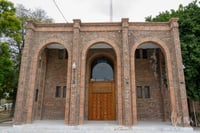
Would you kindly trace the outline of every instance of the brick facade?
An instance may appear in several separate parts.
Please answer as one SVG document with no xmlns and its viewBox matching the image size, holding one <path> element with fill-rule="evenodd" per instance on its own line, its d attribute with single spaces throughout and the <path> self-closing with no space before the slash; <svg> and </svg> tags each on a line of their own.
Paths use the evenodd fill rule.
<svg viewBox="0 0 200 133">
<path fill-rule="evenodd" d="M 135 72 L 136 78 L 136 86 L 138 86 L 142 88 L 142 95 L 141 97 L 137 97 L 137 116 L 138 120 L 161 120 L 165 121 L 170 119 L 169 95 L 169 90 L 167 89 L 165 84 L 163 83 L 166 77 L 165 76 L 167 75 L 162 75 L 166 73 L 162 71 L 166 68 L 163 68 L 165 64 L 163 57 L 162 51 L 158 48 L 153 48 L 155 49 L 146 49 L 147 54 L 147 58 L 144 58 L 142 54 L 141 54 L 143 49 L 139 49 L 140 53 L 140 58 L 139 58 L 135 60 L 136 64 L 136 68 Z M 148 94 L 145 94 L 145 87 L 149 87 L 150 91 L 149 97 L 148 98 Z"/>
<path fill-rule="evenodd" d="M 125 125 L 129 126 L 135 124 L 141 120 L 158 120 L 169 121 L 172 113 L 180 126 L 189 126 L 188 117 L 188 112 L 182 63 L 177 19 L 171 19 L 171 22 L 158 23 L 140 22 L 142 23 L 130 22 L 126 19 L 122 19 L 122 22 L 106 23 L 81 23 L 81 21 L 76 19 L 74 23 L 58 24 L 40 24 L 28 22 L 26 30 L 25 45 L 23 49 L 22 60 L 18 90 L 16 108 L 14 120 L 14 124 L 21 124 L 30 123 L 35 120 L 64 120 L 67 125 L 76 125 L 83 124 L 85 120 L 88 120 L 88 84 L 90 77 L 91 62 L 100 56 L 104 56 L 110 59 L 114 65 L 114 84 L 116 92 L 116 121 L 121 125 Z M 146 51 L 147 58 L 136 58 L 136 49 L 140 51 L 141 57 L 144 56 L 142 51 Z M 109 48 L 91 48 L 100 42 L 110 47 Z M 137 88 L 139 85 L 142 89 L 142 97 L 138 97 L 138 93 Z M 152 48 L 152 44 L 157 47 Z M 142 49 L 141 46 L 147 46 Z"/>
<path fill-rule="evenodd" d="M 63 89 L 66 85 L 67 65 L 67 59 L 58 57 L 60 51 L 61 53 L 63 52 L 58 50 L 52 49 L 47 49 L 46 52 L 47 59 L 46 60 L 46 68 L 43 68 L 43 71 L 47 70 L 46 71 L 45 80 L 43 83 L 39 82 L 36 83 L 44 84 L 46 90 L 42 90 L 44 89 L 44 87 L 38 87 L 38 92 L 38 94 L 41 94 L 41 96 L 38 96 L 38 100 L 44 100 L 42 101 L 36 101 L 36 98 L 34 103 L 39 104 L 37 105 L 42 107 L 40 108 L 35 108 L 34 112 L 38 111 L 41 112 L 41 118 L 39 119 L 64 119 L 65 111 L 66 96 L 63 95 Z M 38 78 L 41 82 L 43 78 L 43 75 L 38 72 L 37 75 L 39 76 Z M 58 96 L 56 96 L 56 88 L 59 88 L 58 92 Z M 38 115 L 35 115 L 36 119 Z M 41 65 L 45 65 L 44 63 Z M 41 75 L 42 78 L 41 79 L 40 76 Z M 42 92 L 39 92 L 39 91 L 43 91 Z"/>
</svg>

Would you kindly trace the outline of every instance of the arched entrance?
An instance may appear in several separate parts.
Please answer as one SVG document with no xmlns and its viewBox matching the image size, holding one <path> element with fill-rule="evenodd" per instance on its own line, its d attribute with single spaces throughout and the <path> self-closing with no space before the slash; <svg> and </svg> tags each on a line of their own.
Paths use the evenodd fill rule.
<svg viewBox="0 0 200 133">
<path fill-rule="evenodd" d="M 66 86 L 67 82 L 68 60 L 68 53 L 64 46 L 57 43 L 53 43 L 46 45 L 40 52 L 38 60 L 37 72 L 36 77 L 36 81 L 34 93 L 33 112 L 33 119 L 36 120 L 64 120 L 65 116 L 65 110 L 66 98 L 67 90 Z"/>
<path fill-rule="evenodd" d="M 171 112 L 170 107 L 170 95 L 168 87 L 167 73 L 166 68 L 165 57 L 163 53 L 161 48 L 156 44 L 152 42 L 145 42 L 138 46 L 135 52 L 135 73 L 136 93 L 137 115 L 137 119 L 140 120 L 156 120 L 169 121 L 170 119 Z"/>
<path fill-rule="evenodd" d="M 116 63 L 115 59 L 116 59 L 115 53 L 113 49 L 108 45 L 104 43 L 99 43 L 94 45 L 88 50 L 87 57 L 87 68 L 86 81 L 88 90 L 86 92 L 86 103 L 84 104 L 88 105 L 86 108 L 86 115 L 88 120 L 115 120 L 116 118 L 116 90 L 115 83 L 116 71 L 115 67 Z"/>
</svg>

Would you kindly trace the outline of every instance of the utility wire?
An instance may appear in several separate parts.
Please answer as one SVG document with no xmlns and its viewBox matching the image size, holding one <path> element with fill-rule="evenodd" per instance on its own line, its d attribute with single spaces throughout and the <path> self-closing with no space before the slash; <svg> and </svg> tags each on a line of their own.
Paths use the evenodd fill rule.
<svg viewBox="0 0 200 133">
<path fill-rule="evenodd" d="M 67 22 L 65 23 L 68 23 L 67 19 L 65 17 L 59 7 L 55 0 L 53 0 L 54 3 L 60 13 L 65 21 Z"/>
</svg>

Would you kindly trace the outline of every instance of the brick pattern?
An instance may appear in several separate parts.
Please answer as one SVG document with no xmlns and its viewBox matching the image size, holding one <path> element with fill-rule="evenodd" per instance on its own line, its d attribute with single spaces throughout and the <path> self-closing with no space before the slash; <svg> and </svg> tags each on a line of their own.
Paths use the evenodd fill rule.
<svg viewBox="0 0 200 133">
<path fill-rule="evenodd" d="M 65 109 L 65 102 L 66 100 L 64 96 L 63 98 L 63 87 L 66 86 L 67 65 L 67 59 L 60 59 L 58 58 L 59 54 L 59 50 L 57 49 L 46 49 L 42 52 L 46 53 L 46 58 L 43 58 L 43 66 L 46 61 L 46 67 L 38 66 L 39 68 L 37 69 L 47 69 L 45 70 L 41 70 L 41 72 L 37 72 L 38 86 L 37 88 L 39 93 L 38 97 L 38 101 L 35 101 L 36 106 L 39 106 L 38 108 L 35 107 L 34 110 L 36 112 L 35 119 L 39 119 L 48 120 L 46 119 L 55 120 L 60 120 L 64 119 Z M 61 90 L 60 97 L 55 97 L 56 91 L 56 86 L 60 86 Z M 43 81 L 44 75 L 45 73 L 45 81 Z M 44 82 L 44 86 L 42 85 L 42 81 Z M 39 114 L 42 115 L 38 118 Z M 46 73 L 43 72 L 46 71 Z"/>
<path fill-rule="evenodd" d="M 123 110 L 124 108 L 123 117 L 124 117 L 123 122 L 124 125 L 132 125 L 132 116 L 131 103 L 131 92 L 130 69 L 130 53 L 129 48 L 128 31 L 128 19 L 122 19 L 122 50 L 122 64 L 123 62 L 122 69 L 122 74 L 123 78 L 122 82 L 123 90 L 122 94 L 123 96 L 123 104 L 124 102 Z"/>
<path fill-rule="evenodd" d="M 159 59 L 158 55 L 157 53 L 156 60 L 158 61 L 153 60 L 152 55 L 153 57 L 154 52 L 158 52 L 159 49 L 147 49 L 147 59 L 142 58 L 142 54 L 141 54 L 141 58 L 137 59 L 135 59 L 136 64 L 135 68 L 136 82 L 136 86 L 142 86 L 142 98 L 137 98 L 137 110 L 138 120 L 164 120 L 164 113 L 165 113 L 167 113 L 167 118 L 169 121 L 170 117 L 169 113 L 170 111 L 168 107 L 167 107 L 169 101 L 167 100 L 169 96 L 169 95 L 162 96 L 162 91 L 167 91 L 167 88 L 161 88 L 161 80 L 163 80 L 164 79 L 160 79 L 161 75 L 159 68 L 160 68 Z M 150 88 L 150 98 L 145 98 L 144 89 L 145 86 L 149 86 Z M 163 104 L 163 99 L 166 102 L 164 103 Z M 140 51 L 140 53 L 142 52 L 142 48 Z M 167 110 L 164 112 L 164 111 L 164 108 Z M 166 90 L 161 90 L 164 89 Z M 167 106 L 165 107 L 162 106 Z"/>
<path fill-rule="evenodd" d="M 85 111 L 85 103 L 87 87 L 87 56 L 90 47 L 96 43 L 103 42 L 110 45 L 115 53 L 116 67 L 116 101 L 116 108 L 118 124 L 127 125 L 135 124 L 139 119 L 168 119 L 172 112 L 178 112 L 178 117 L 183 118 L 178 122 L 183 126 L 188 126 L 188 115 L 184 81 L 183 71 L 182 69 L 180 44 L 179 40 L 177 19 L 173 19 L 169 22 L 163 23 L 140 23 L 128 22 L 128 19 L 122 19 L 122 22 L 114 23 L 83 23 L 79 20 L 74 20 L 74 23 L 60 24 L 36 24 L 28 21 L 25 46 L 23 52 L 22 62 L 19 83 L 16 109 L 14 124 L 30 123 L 36 119 L 65 119 L 65 124 L 75 125 L 84 123 Z M 150 70 L 151 63 L 143 61 L 139 63 L 134 61 L 135 51 L 138 46 L 147 42 L 152 42 L 158 45 L 163 53 L 165 59 L 168 85 L 167 91 L 160 92 L 158 87 L 162 82 L 154 78 L 154 74 Z M 38 69 L 39 60 L 39 56 L 44 49 L 44 47 L 51 43 L 56 43 L 61 44 L 68 50 L 68 61 L 64 64 L 56 62 L 59 61 L 51 59 L 61 66 L 56 69 L 49 66 L 48 59 L 46 63 L 45 86 L 50 89 L 48 91 L 44 90 L 44 93 L 39 95 L 41 98 L 39 104 L 34 102 L 34 95 L 35 89 L 39 86 L 43 88 L 41 84 L 44 81 L 38 80 L 38 73 L 44 73 Z M 146 84 L 147 80 L 153 94 L 151 100 L 147 101 L 141 99 L 140 101 L 136 99 L 136 84 Z M 53 98 L 52 88 L 55 88 L 55 84 L 49 83 L 50 80 L 61 81 L 59 84 L 66 85 L 68 93 L 65 100 L 57 100 Z M 142 106 L 148 103 L 150 111 L 146 111 Z M 75 61 L 77 68 L 73 74 L 72 65 Z M 139 71 L 143 71 L 147 71 L 146 77 L 142 76 Z M 55 76 L 61 74 L 61 71 L 66 71 L 63 77 Z M 49 59 L 54 57 L 50 57 L 56 54 L 48 55 Z M 143 68 L 143 64 L 150 69 Z M 54 109 L 52 103 L 57 105 Z M 158 69 L 158 77 L 161 75 Z M 61 108 L 59 112 L 56 108 Z M 167 107 L 163 106 L 165 102 Z M 63 65 L 67 65 L 67 67 L 63 67 Z M 75 82 L 72 81 L 75 77 Z M 51 104 L 47 104 L 49 101 Z M 51 71 L 56 71 L 55 73 Z"/>
<path fill-rule="evenodd" d="M 36 97 L 33 99 L 35 100 L 34 104 L 34 112 L 33 110 L 34 116 L 33 114 L 34 118 L 34 119 L 38 120 L 42 119 L 43 102 L 44 97 L 44 93 L 45 83 L 46 75 L 47 59 L 46 55 L 47 50 L 45 50 L 41 53 L 40 58 L 38 62 L 37 76 L 38 78 L 36 80 L 36 85 L 34 97 Z M 38 89 L 38 94 L 36 94 L 36 92 Z M 35 99 L 36 99 L 37 96 L 37 102 Z"/>
</svg>

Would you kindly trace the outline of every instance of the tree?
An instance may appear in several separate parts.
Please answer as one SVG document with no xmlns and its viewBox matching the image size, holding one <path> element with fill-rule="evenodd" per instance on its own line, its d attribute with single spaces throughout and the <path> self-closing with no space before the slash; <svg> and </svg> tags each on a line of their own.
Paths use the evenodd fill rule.
<svg viewBox="0 0 200 133">
<path fill-rule="evenodd" d="M 7 1 L 8 0 L 0 0 L 0 37 L 8 37 L 12 38 L 18 43 L 22 42 L 21 41 L 21 35 L 19 33 L 21 29 L 21 23 L 19 19 L 15 16 L 15 9 L 12 3 Z"/>
<path fill-rule="evenodd" d="M 2 99 L 1 98 L 5 98 L 8 93 L 11 99 L 13 99 L 13 105 L 15 105 L 15 102 L 17 90 L 19 73 L 21 58 L 21 53 L 23 46 L 23 38 L 25 25 L 27 20 L 31 20 L 35 22 L 53 23 L 53 19 L 49 17 L 48 17 L 45 11 L 39 8 L 34 10 L 27 9 L 22 5 L 18 5 L 16 9 L 13 4 L 7 0 L 0 0 L 0 101 Z"/>
<path fill-rule="evenodd" d="M 153 19 L 152 16 L 146 17 L 146 21 L 169 21 L 170 18 L 174 17 L 178 17 L 179 19 L 179 23 L 180 39 L 182 52 L 183 62 L 185 66 L 185 71 L 184 69 L 185 75 L 186 85 L 187 95 L 188 99 L 195 101 L 200 101 L 200 4 L 199 0 L 196 0 L 184 7 L 181 4 L 178 9 L 179 10 L 174 10 L 162 12 L 157 16 Z"/>
<path fill-rule="evenodd" d="M 152 16 L 147 17 L 145 21 L 169 21 L 170 18 L 174 17 L 178 17 L 179 19 L 179 23 L 180 39 L 182 52 L 183 62 L 185 66 L 185 76 L 186 82 L 187 94 L 188 98 L 193 100 L 196 101 L 200 101 L 200 50 L 200 5 L 199 7 L 200 2 L 196 0 L 195 1 L 191 3 L 184 7 L 181 4 L 178 9 L 178 10 L 174 11 L 176 10 L 166 11 L 161 13 L 153 19 Z"/>
<path fill-rule="evenodd" d="M 11 46 L 9 42 L 12 40 L 12 42 L 14 42 L 18 44 L 21 44 L 22 41 L 21 36 L 21 22 L 15 15 L 15 9 L 13 3 L 10 2 L 6 0 L 0 0 L 0 97 L 1 95 L 0 99 L 5 97 L 5 93 L 6 94 L 12 93 L 14 88 L 12 87 L 17 87 L 13 84 L 17 82 L 16 81 L 14 65 L 13 60 L 11 57 Z"/>
<path fill-rule="evenodd" d="M 1 44 L 0 42 L 0 101 L 2 98 L 6 98 L 7 94 L 11 93 L 12 91 L 13 86 L 14 88 L 13 79 L 15 78 L 14 74 L 13 63 L 10 57 L 11 57 L 10 55 L 9 46 L 6 42 L 2 42 Z"/>
<path fill-rule="evenodd" d="M 32 20 L 33 22 L 42 23 L 52 23 L 53 21 L 53 19 L 48 16 L 46 12 L 43 9 L 39 8 L 34 9 L 36 10 L 26 9 L 22 4 L 18 4 L 16 8 L 17 9 L 16 12 L 16 16 L 23 22 L 27 21 L 28 20 Z"/>
</svg>

